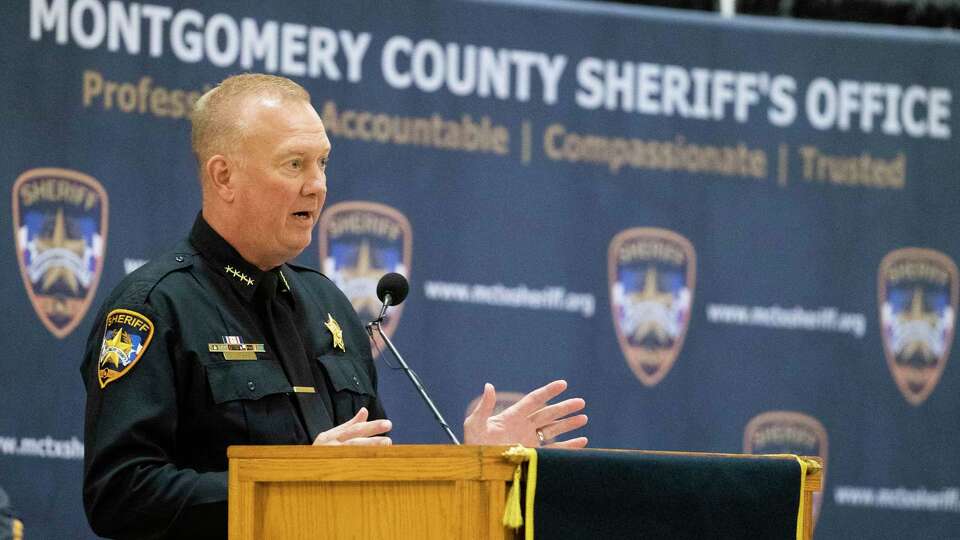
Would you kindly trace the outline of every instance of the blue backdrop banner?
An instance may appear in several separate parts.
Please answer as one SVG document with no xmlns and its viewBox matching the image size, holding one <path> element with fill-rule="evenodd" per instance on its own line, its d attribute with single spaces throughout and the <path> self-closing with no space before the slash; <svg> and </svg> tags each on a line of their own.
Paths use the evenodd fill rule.
<svg viewBox="0 0 960 540">
<path fill-rule="evenodd" d="M 823 456 L 827 465 L 824 492 L 817 502 L 818 538 L 948 538 L 960 532 L 960 377 L 952 349 L 955 339 L 960 248 L 960 163 L 951 91 L 960 85 L 960 39 L 953 33 L 700 14 L 575 2 L 345 3 L 230 1 L 128 3 L 115 0 L 16 0 L 2 8 L 0 103 L 0 175 L 10 197 L 9 211 L 0 213 L 8 248 L 0 250 L 3 344 L 0 362 L 0 483 L 29 538 L 91 538 L 81 505 L 83 389 L 77 368 L 96 307 L 123 276 L 185 236 L 199 208 L 200 194 L 186 115 L 198 95 L 230 74 L 257 70 L 289 76 L 308 88 L 333 143 L 327 204 L 315 241 L 298 259 L 335 279 L 365 319 L 376 313 L 375 280 L 388 270 L 404 273 L 413 284 L 408 300 L 391 314 L 387 329 L 455 427 L 488 380 L 497 386 L 501 407 L 551 378 L 564 378 L 587 400 L 591 446 L 723 452 L 792 452 Z M 381 390 L 398 442 L 441 443 L 446 439 L 402 373 L 380 359 Z"/>
</svg>

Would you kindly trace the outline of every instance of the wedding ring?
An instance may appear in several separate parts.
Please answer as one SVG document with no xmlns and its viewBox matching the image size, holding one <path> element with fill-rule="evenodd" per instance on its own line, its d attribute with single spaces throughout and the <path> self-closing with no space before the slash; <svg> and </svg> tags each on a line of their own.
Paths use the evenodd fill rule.
<svg viewBox="0 0 960 540">
<path fill-rule="evenodd" d="M 539 428 L 538 427 L 535 431 L 540 444 L 542 445 L 545 441 L 545 437 L 543 431 Z"/>
</svg>

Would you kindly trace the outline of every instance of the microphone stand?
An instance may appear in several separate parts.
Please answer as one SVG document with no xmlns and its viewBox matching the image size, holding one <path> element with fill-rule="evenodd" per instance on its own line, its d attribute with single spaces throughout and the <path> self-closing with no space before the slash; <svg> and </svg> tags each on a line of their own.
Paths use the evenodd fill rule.
<svg viewBox="0 0 960 540">
<path fill-rule="evenodd" d="M 378 319 L 369 323 L 366 328 L 373 338 L 372 329 L 374 326 L 379 334 L 410 379 L 426 404 L 433 414 L 435 418 L 445 431 L 453 443 L 457 445 L 461 445 L 461 443 L 449 427 L 441 414 L 426 392 L 415 373 L 411 370 L 390 340 L 383 331 L 381 325 L 383 317 L 383 313 L 389 302 L 389 295 L 384 305 L 384 309 Z"/>
</svg>

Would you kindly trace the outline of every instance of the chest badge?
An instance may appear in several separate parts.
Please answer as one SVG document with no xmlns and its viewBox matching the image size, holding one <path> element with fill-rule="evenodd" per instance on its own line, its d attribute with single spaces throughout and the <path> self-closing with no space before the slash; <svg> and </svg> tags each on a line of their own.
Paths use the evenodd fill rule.
<svg viewBox="0 0 960 540">
<path fill-rule="evenodd" d="M 343 338 L 343 333 L 341 328 L 337 321 L 328 312 L 328 319 L 325 325 L 332 335 L 333 339 L 333 347 L 338 348 L 343 352 L 345 352 L 345 346 Z"/>
<path fill-rule="evenodd" d="M 258 352 L 265 352 L 264 345 L 255 343 L 244 343 L 241 337 L 235 336 L 223 336 L 224 341 L 221 343 L 208 343 L 208 351 L 212 353 L 222 353 L 225 360 L 256 360 Z"/>
</svg>

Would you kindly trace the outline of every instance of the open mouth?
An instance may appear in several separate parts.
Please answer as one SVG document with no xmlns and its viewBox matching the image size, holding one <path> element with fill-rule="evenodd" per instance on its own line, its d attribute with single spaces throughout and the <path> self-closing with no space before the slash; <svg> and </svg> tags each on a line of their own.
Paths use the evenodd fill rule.
<svg viewBox="0 0 960 540">
<path fill-rule="evenodd" d="M 311 219 L 311 213 L 307 211 L 298 211 L 300 212 L 295 212 L 293 215 L 298 219 L 303 220 L 307 220 Z"/>
</svg>

